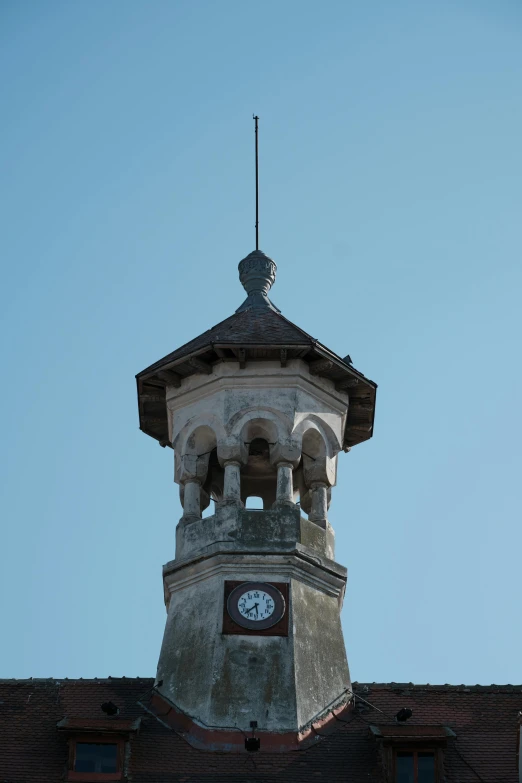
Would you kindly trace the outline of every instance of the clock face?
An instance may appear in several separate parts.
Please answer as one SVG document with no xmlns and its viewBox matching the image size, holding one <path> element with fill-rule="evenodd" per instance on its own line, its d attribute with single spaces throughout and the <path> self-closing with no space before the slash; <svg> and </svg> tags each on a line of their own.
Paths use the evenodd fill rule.
<svg viewBox="0 0 522 783">
<path fill-rule="evenodd" d="M 242 617 L 257 622 L 267 619 L 273 615 L 275 608 L 274 599 L 264 590 L 257 590 L 253 590 L 244 592 L 237 601 L 238 610 Z"/>
<path fill-rule="evenodd" d="M 227 603 L 228 612 L 234 621 L 245 628 L 263 630 L 276 624 L 283 616 L 285 612 L 285 601 L 280 591 L 272 585 L 265 583 L 250 582 L 237 586 L 229 595 Z"/>
</svg>

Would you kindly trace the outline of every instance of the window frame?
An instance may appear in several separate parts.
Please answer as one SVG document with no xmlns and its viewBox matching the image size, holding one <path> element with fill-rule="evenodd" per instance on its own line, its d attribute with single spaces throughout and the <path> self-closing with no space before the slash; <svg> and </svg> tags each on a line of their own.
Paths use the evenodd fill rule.
<svg viewBox="0 0 522 783">
<path fill-rule="evenodd" d="M 393 781 L 396 783 L 397 775 L 397 754 L 402 753 L 409 753 L 413 754 L 414 760 L 414 783 L 418 783 L 418 753 L 428 753 L 432 755 L 434 760 L 434 779 L 435 783 L 439 782 L 439 757 L 440 755 L 437 748 L 427 746 L 417 747 L 409 745 L 411 746 L 393 746 Z"/>
<path fill-rule="evenodd" d="M 69 756 L 67 780 L 79 783 L 92 783 L 110 781 L 120 781 L 123 777 L 123 772 L 126 738 L 120 735 L 113 736 L 108 734 L 89 734 L 77 734 L 69 739 Z M 79 772 L 74 770 L 76 759 L 76 747 L 78 743 L 97 744 L 108 744 L 117 746 L 117 772 L 108 773 L 106 772 Z"/>
</svg>

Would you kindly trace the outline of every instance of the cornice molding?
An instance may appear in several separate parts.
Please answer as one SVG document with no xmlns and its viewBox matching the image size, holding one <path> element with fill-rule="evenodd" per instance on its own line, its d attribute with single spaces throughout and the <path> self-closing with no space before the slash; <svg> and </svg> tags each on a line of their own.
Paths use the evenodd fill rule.
<svg viewBox="0 0 522 783">
<path fill-rule="evenodd" d="M 238 552 L 224 554 L 220 552 L 211 553 L 203 559 L 182 562 L 172 561 L 164 566 L 163 573 L 166 602 L 170 599 L 170 595 L 200 582 L 216 576 L 237 579 L 238 575 L 246 581 L 258 579 L 261 573 L 264 580 L 277 578 L 281 581 L 294 579 L 335 598 L 342 604 L 347 579 L 346 570 L 341 566 L 330 561 L 335 568 L 336 573 L 306 559 L 297 551 L 291 555 L 264 553 L 257 555 Z"/>
<path fill-rule="evenodd" d="M 180 388 L 168 387 L 166 401 L 168 409 L 173 413 L 188 405 L 206 398 L 220 391 L 244 389 L 291 389 L 300 388 L 320 402 L 330 405 L 340 415 L 345 415 L 348 407 L 348 392 L 337 391 L 332 382 L 332 390 L 327 389 L 319 380 L 319 376 L 313 376 L 302 371 L 307 365 L 299 360 L 291 360 L 286 368 L 274 367 L 270 369 L 266 366 L 269 362 L 258 362 L 263 365 L 262 371 L 253 372 L 247 368 L 232 375 L 219 375 L 215 373 L 211 376 L 197 376 L 199 381 L 198 385 L 191 388 L 184 388 L 183 382 Z M 293 364 L 298 363 L 302 367 L 296 368 Z"/>
</svg>

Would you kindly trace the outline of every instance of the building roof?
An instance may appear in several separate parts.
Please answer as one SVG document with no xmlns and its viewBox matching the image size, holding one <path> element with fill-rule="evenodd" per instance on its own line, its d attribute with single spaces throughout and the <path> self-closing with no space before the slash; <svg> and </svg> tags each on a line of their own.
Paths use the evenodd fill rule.
<svg viewBox="0 0 522 783">
<path fill-rule="evenodd" d="M 268 308 L 253 308 L 239 311 L 209 329 L 205 332 L 174 351 L 144 370 L 140 375 L 176 361 L 212 344 L 247 345 L 252 346 L 256 345 L 293 346 L 307 347 L 311 349 L 319 342 L 287 319 L 280 313 Z"/>
<path fill-rule="evenodd" d="M 519 712 L 522 708 L 522 686 L 441 686 L 402 684 L 354 684 L 355 707 L 322 736 L 319 729 L 315 746 L 287 753 L 213 753 L 196 749 L 144 709 L 153 684 L 150 678 L 110 678 L 85 680 L 0 680 L 0 781 L 11 783 L 54 783 L 65 778 L 68 757 L 67 732 L 60 731 L 57 724 L 65 718 L 82 723 L 105 718 L 99 706 L 110 700 L 119 707 L 121 713 L 113 720 L 129 726 L 141 717 L 139 732 L 131 735 L 126 776 L 135 783 L 274 783 L 316 783 L 321 780 L 331 783 L 384 783 L 379 751 L 379 731 L 385 738 L 403 730 L 392 719 L 403 706 L 414 710 L 405 732 L 447 738 L 444 756 L 446 780 L 461 783 L 476 783 L 481 780 L 490 783 L 518 783 L 517 762 L 517 729 Z"/>
<path fill-rule="evenodd" d="M 152 364 L 137 375 L 140 429 L 164 445 L 169 445 L 165 389 L 168 384 L 179 386 L 184 378 L 198 373 L 211 374 L 216 363 L 233 360 L 244 367 L 248 361 L 280 361 L 282 367 L 291 359 L 301 359 L 309 365 L 311 373 L 330 379 L 338 390 L 344 390 L 349 396 L 350 403 L 344 436 L 344 445 L 346 449 L 371 437 L 373 433 L 376 389 L 377 385 L 353 367 L 349 356 L 341 358 L 317 340 L 283 316 L 268 299 L 266 293 L 275 279 L 275 263 L 260 251 L 255 251 L 240 262 L 241 278 L 249 296 L 235 313 L 187 343 Z M 254 277 L 254 282 L 245 280 L 245 263 Z M 264 293 L 252 287 L 260 280 Z M 259 270 L 266 267 L 271 273 L 262 274 Z"/>
</svg>

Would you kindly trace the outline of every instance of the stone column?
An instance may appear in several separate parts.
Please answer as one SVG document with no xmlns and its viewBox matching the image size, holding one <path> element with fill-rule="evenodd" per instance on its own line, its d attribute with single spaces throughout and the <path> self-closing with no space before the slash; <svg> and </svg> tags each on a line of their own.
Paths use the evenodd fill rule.
<svg viewBox="0 0 522 783">
<path fill-rule="evenodd" d="M 293 502 L 293 467 L 291 463 L 287 462 L 279 462 L 277 465 L 277 480 L 276 505 L 295 505 Z"/>
<path fill-rule="evenodd" d="M 241 478 L 240 474 L 241 462 L 234 460 L 229 460 L 224 462 L 224 478 L 223 501 L 229 503 L 241 504 Z"/>
<path fill-rule="evenodd" d="M 190 479 L 184 482 L 184 518 L 197 519 L 201 519 L 201 499 L 200 497 L 201 489 L 199 481 L 192 479 Z"/>
<path fill-rule="evenodd" d="M 326 483 L 318 482 L 313 482 L 311 485 L 311 510 L 309 516 L 309 520 L 319 525 L 324 528 L 326 527 L 328 502 L 327 493 L 327 487 Z"/>
</svg>

